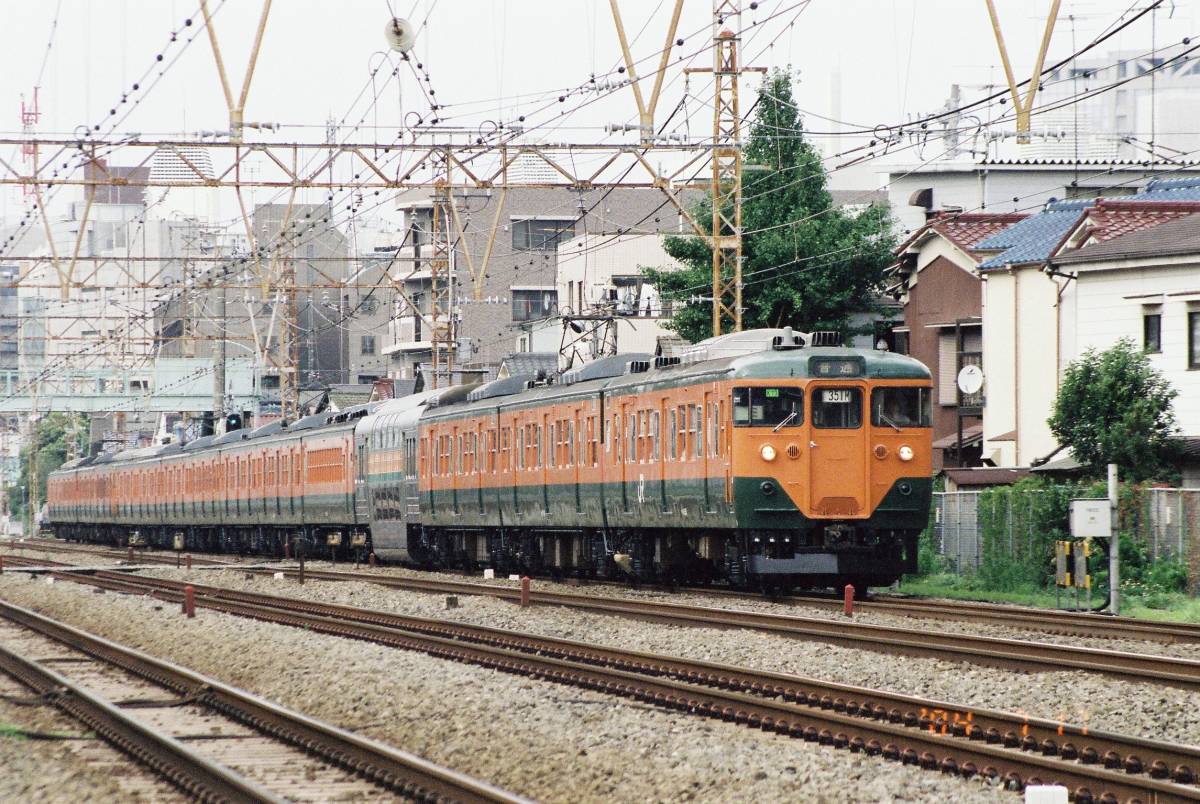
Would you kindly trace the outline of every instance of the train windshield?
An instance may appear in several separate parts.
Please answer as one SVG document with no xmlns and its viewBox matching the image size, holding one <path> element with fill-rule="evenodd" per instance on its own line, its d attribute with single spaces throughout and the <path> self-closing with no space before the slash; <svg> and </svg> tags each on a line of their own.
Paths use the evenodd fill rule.
<svg viewBox="0 0 1200 804">
<path fill-rule="evenodd" d="M 873 390 L 871 398 L 871 407 L 872 425 L 879 427 L 890 427 L 898 429 L 904 427 L 931 427 L 931 390 L 927 388 L 878 387 Z"/>
<path fill-rule="evenodd" d="M 790 427 L 803 425 L 803 389 L 784 387 L 743 387 L 733 389 L 733 418 L 735 426 L 757 426 Z"/>
<path fill-rule="evenodd" d="M 813 391 L 813 402 L 812 415 L 814 427 L 830 429 L 850 429 L 862 427 L 862 391 L 857 388 L 818 388 Z"/>
</svg>

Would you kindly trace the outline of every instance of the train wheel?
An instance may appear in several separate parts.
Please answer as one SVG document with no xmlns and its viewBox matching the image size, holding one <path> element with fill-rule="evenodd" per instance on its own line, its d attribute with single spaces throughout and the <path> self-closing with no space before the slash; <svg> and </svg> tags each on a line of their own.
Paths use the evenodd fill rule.
<svg viewBox="0 0 1200 804">
<path fill-rule="evenodd" d="M 790 579 L 777 577 L 762 577 L 759 583 L 760 588 L 765 597 L 772 600 L 778 600 L 788 595 L 793 591 L 795 584 Z"/>
</svg>

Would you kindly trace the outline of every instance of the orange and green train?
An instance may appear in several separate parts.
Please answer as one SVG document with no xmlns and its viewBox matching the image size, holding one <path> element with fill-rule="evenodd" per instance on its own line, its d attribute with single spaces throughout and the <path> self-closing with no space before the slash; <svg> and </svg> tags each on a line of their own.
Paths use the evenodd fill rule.
<svg viewBox="0 0 1200 804">
<path fill-rule="evenodd" d="M 284 542 L 365 544 L 380 558 L 433 567 L 494 568 L 498 571 L 582 577 L 619 577 L 678 582 L 727 581 L 735 585 L 768 588 L 887 584 L 916 567 L 917 536 L 927 523 L 931 494 L 930 374 L 917 360 L 881 351 L 810 345 L 811 338 L 783 329 L 737 333 L 698 344 L 678 359 L 628 355 L 600 359 L 551 382 L 523 376 L 438 390 L 247 434 L 160 456 L 116 456 L 102 471 L 188 457 L 220 468 L 227 452 L 255 467 L 258 453 L 288 455 L 286 488 L 241 488 L 236 468 L 201 494 L 200 509 L 214 512 L 215 522 L 146 508 L 151 522 L 105 522 L 100 529 L 111 537 L 138 526 L 140 538 L 165 543 L 179 532 L 190 545 L 281 552 Z M 71 506 L 56 505 L 55 485 L 68 489 L 89 466 L 62 469 L 51 485 L 51 522 L 69 536 L 86 536 L 97 524 L 79 521 Z M 281 474 L 250 471 L 250 483 Z M 310 498 L 317 522 L 305 515 Z"/>
</svg>

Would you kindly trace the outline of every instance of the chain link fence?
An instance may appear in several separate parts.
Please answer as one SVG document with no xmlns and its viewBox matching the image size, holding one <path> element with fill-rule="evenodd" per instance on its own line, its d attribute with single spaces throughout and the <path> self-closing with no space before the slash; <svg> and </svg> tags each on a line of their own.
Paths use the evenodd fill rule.
<svg viewBox="0 0 1200 804">
<path fill-rule="evenodd" d="M 1041 549 L 1046 541 L 1044 518 L 1036 515 L 1034 509 L 1062 502 L 1071 495 L 1071 489 L 1064 488 L 1010 495 L 1006 490 L 934 492 L 933 539 L 937 552 L 955 573 L 970 573 L 979 569 L 983 559 L 985 527 L 997 535 L 990 549 L 1005 552 L 1009 558 L 1016 559 Z M 1122 531 L 1131 533 L 1146 545 L 1152 560 L 1170 559 L 1186 562 L 1193 587 L 1200 578 L 1200 489 L 1153 488 L 1145 490 L 1144 497 L 1137 510 L 1123 513 Z"/>
</svg>

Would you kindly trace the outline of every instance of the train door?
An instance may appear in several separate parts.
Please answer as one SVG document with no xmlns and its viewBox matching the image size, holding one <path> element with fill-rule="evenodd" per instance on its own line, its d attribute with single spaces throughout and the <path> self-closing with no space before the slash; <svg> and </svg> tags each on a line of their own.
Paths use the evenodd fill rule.
<svg viewBox="0 0 1200 804">
<path fill-rule="evenodd" d="M 550 467 L 554 465 L 554 455 L 556 446 L 554 433 L 556 429 L 553 425 L 552 413 L 544 410 L 541 415 L 542 420 L 537 433 L 538 444 L 537 461 L 538 469 L 537 478 L 540 485 L 542 514 L 549 514 L 549 501 Z"/>
<path fill-rule="evenodd" d="M 815 385 L 811 393 L 810 410 L 809 476 L 811 480 L 810 498 L 814 512 L 817 516 L 831 517 L 860 515 L 865 510 L 867 495 L 866 431 L 863 420 L 864 391 L 861 385 L 839 384 L 835 385 Z"/>
<path fill-rule="evenodd" d="M 463 433 L 456 424 L 452 429 L 449 443 L 452 453 L 450 459 L 451 463 L 449 477 L 453 513 L 457 516 L 460 515 L 460 490 L 466 482 L 462 477 Z"/>
<path fill-rule="evenodd" d="M 354 507 L 355 523 L 365 523 L 369 517 L 369 507 L 367 480 L 368 464 L 368 458 L 367 441 L 365 437 L 356 438 L 356 455 L 354 479 Z"/>
<path fill-rule="evenodd" d="M 614 433 L 614 437 L 617 441 L 620 461 L 620 474 L 622 489 L 623 512 L 628 513 L 632 511 L 633 501 L 637 499 L 636 478 L 635 474 L 637 413 L 632 399 L 625 398 L 620 402 L 622 414 L 619 427 Z"/>
<path fill-rule="evenodd" d="M 587 451 L 585 433 L 587 415 L 582 406 L 577 405 L 572 411 L 569 426 L 568 440 L 569 464 L 571 468 L 571 477 L 574 493 L 575 511 L 577 515 L 582 514 L 581 473 Z"/>
<path fill-rule="evenodd" d="M 405 520 L 408 516 L 418 514 L 420 501 L 417 466 L 418 459 L 417 440 L 417 433 L 415 429 L 405 434 L 404 445 L 404 486 Z"/>
<path fill-rule="evenodd" d="M 496 470 L 496 419 L 489 417 L 475 426 L 475 492 L 479 499 L 479 514 L 484 515 L 487 510 L 487 502 L 484 498 L 484 474 L 491 478 Z"/>
<path fill-rule="evenodd" d="M 705 496 L 706 512 L 715 513 L 718 509 L 718 504 L 724 497 L 724 478 L 721 470 L 719 413 L 718 394 L 715 390 L 705 390 L 703 410 L 704 416 L 702 426 L 705 430 Z"/>
<path fill-rule="evenodd" d="M 655 418 L 652 424 L 654 432 L 656 459 L 654 470 L 658 477 L 659 499 L 659 510 L 664 516 L 671 514 L 670 492 L 668 486 L 668 467 L 671 467 L 675 456 L 674 448 L 675 438 L 675 408 L 668 397 L 662 397 L 654 414 Z"/>
</svg>

